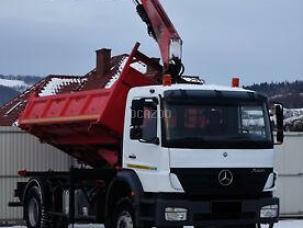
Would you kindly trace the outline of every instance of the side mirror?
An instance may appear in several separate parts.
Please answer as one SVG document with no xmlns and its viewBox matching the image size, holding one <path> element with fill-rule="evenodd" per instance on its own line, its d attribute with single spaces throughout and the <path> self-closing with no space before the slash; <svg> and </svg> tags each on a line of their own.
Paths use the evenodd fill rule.
<svg viewBox="0 0 303 228">
<path fill-rule="evenodd" d="M 134 127 L 130 129 L 130 139 L 133 140 L 138 140 L 142 139 L 143 131 L 142 133 L 142 128 L 138 127 Z"/>
<path fill-rule="evenodd" d="M 276 104 L 274 105 L 275 109 L 275 113 L 277 126 L 277 142 L 278 144 L 282 144 L 284 139 L 284 125 L 283 127 L 284 122 L 283 107 L 283 105 L 281 104 Z"/>
<path fill-rule="evenodd" d="M 146 140 L 147 139 L 142 139 L 143 137 L 143 132 L 142 128 L 138 127 L 134 127 L 130 129 L 130 139 L 133 140 L 138 140 L 143 143 L 149 143 L 157 145 L 161 144 L 160 143 L 160 141 L 158 137 L 153 138 Z"/>
</svg>

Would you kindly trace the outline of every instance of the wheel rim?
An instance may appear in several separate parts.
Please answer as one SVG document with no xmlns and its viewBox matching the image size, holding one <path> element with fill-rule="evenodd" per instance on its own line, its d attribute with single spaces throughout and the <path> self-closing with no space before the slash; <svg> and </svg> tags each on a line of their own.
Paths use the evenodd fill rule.
<svg viewBox="0 0 303 228">
<path fill-rule="evenodd" d="M 132 217 L 130 213 L 126 211 L 125 211 L 121 213 L 118 219 L 117 224 L 117 228 L 133 228 L 133 221 Z"/>
<path fill-rule="evenodd" d="M 36 226 L 38 222 L 39 210 L 39 206 L 38 201 L 34 198 L 32 198 L 29 203 L 28 210 L 28 216 L 30 225 L 34 227 L 35 226 Z"/>
</svg>

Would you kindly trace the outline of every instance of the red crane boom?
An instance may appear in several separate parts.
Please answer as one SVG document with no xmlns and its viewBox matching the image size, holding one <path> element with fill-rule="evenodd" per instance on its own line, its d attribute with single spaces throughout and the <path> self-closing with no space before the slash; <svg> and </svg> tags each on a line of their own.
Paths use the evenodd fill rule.
<svg viewBox="0 0 303 228">
<path fill-rule="evenodd" d="M 168 16 L 164 9 L 158 0 L 141 0 L 140 2 L 136 0 L 137 6 L 137 11 L 141 18 L 146 23 L 148 28 L 148 32 L 157 42 L 159 46 L 164 67 L 164 73 L 170 73 L 176 81 L 182 73 L 183 67 L 181 59 L 182 49 L 182 40 L 174 26 Z"/>
</svg>

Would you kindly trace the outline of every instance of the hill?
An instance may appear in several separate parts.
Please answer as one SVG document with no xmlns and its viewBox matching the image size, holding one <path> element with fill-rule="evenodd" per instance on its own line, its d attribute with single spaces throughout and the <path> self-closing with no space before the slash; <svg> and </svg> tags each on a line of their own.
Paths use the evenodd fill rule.
<svg viewBox="0 0 303 228">
<path fill-rule="evenodd" d="M 281 103 L 287 108 L 303 108 L 303 81 L 297 81 L 293 82 L 289 82 L 267 83 L 254 84 L 250 86 L 245 86 L 244 88 L 252 90 L 257 91 L 267 96 L 268 96 L 270 102 L 273 103 Z"/>
<path fill-rule="evenodd" d="M 17 91 L 11 88 L 0 85 L 0 105 L 2 105 L 11 99 L 19 94 L 20 92 Z"/>
<path fill-rule="evenodd" d="M 247 86 L 244 88 L 260 92 L 268 97 L 270 103 L 281 103 L 285 106 L 284 113 L 284 122 L 285 130 L 290 131 L 303 131 L 303 81 L 297 81 L 293 82 L 289 82 L 267 83 L 255 84 L 251 86 Z"/>
<path fill-rule="evenodd" d="M 38 81 L 42 79 L 41 78 L 36 76 L 25 76 L 1 75 L 0 73 L 0 85 L 13 89 L 19 92 L 23 92 L 25 90 L 29 88 Z"/>
<path fill-rule="evenodd" d="M 23 76 L 5 75 L 1 75 L 0 73 L 0 105 L 4 104 L 5 103 L 14 97 L 32 86 L 32 85 L 41 80 L 41 77 L 33 76 Z"/>
</svg>

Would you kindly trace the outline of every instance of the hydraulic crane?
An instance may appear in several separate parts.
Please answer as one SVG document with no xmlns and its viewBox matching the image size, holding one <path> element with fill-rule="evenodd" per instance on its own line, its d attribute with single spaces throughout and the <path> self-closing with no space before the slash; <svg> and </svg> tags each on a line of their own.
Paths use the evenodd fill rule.
<svg viewBox="0 0 303 228">
<path fill-rule="evenodd" d="M 175 82 L 179 82 L 180 78 L 184 71 L 184 67 L 182 63 L 182 45 L 183 41 L 172 23 L 164 9 L 158 0 L 133 0 L 137 5 L 137 11 L 142 20 L 147 24 L 148 34 L 154 38 L 158 44 L 160 50 L 164 68 L 164 74 L 170 74 Z"/>
</svg>

